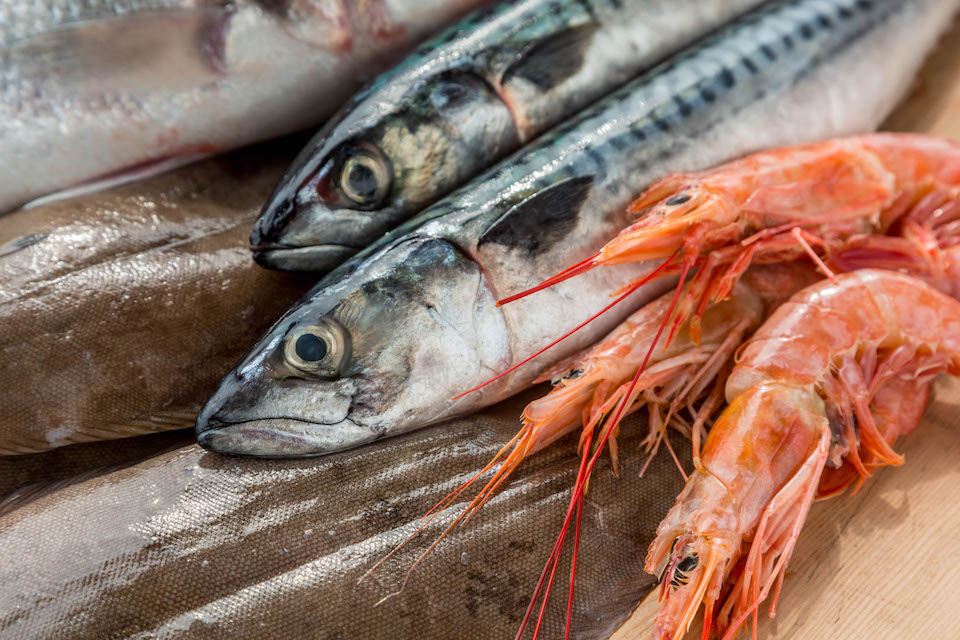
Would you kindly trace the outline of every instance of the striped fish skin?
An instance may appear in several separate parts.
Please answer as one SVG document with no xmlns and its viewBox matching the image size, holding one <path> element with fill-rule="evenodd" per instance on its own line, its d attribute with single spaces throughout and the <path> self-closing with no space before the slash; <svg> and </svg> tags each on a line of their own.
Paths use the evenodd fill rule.
<svg viewBox="0 0 960 640">
<path fill-rule="evenodd" d="M 318 124 L 335 110 L 367 78 L 435 30 L 480 4 L 483 0 L 87 0 L 0 0 L 0 214 L 51 192 L 153 166 L 160 167 L 282 135 Z"/>
<path fill-rule="evenodd" d="M 484 389 L 453 402 L 453 396 L 514 365 L 586 320 L 609 302 L 608 293 L 651 267 L 636 265 L 598 269 L 502 308 L 494 300 L 527 288 L 595 252 L 628 222 L 626 203 L 653 180 L 673 171 L 702 169 L 761 148 L 798 143 L 874 129 L 904 93 L 924 57 L 958 5 L 957 0 L 783 0 L 762 7 L 665 63 L 572 121 L 563 124 L 391 234 L 324 279 L 262 338 L 206 405 L 196 424 L 201 445 L 220 452 L 278 456 L 321 454 L 393 435 L 489 405 L 529 385 L 539 371 L 596 340 L 660 289 L 650 286 L 555 348 Z M 896 41 L 897 56 L 882 55 Z"/>
<path fill-rule="evenodd" d="M 257 262 L 268 268 L 327 272 L 395 226 L 453 190 L 550 127 L 582 110 L 670 53 L 758 4 L 760 0 L 709 2 L 694 0 L 512 0 L 479 10 L 430 41 L 360 93 L 314 137 L 287 172 L 263 210 L 251 234 L 251 245 Z"/>
</svg>

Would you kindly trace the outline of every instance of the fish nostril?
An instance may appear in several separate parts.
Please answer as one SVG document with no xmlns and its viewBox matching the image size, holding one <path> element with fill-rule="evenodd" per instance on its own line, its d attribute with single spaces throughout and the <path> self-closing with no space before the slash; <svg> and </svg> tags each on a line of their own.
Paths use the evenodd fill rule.
<svg viewBox="0 0 960 640">
<path fill-rule="evenodd" d="M 250 244 L 254 247 L 258 246 L 280 231 L 285 221 L 294 210 L 293 201 L 288 197 L 277 202 L 262 212 L 254 223 L 250 238 Z"/>
<path fill-rule="evenodd" d="M 275 225 L 285 220 L 293 210 L 293 203 L 291 198 L 287 197 L 280 201 L 274 206 L 271 218 L 274 224 Z"/>
</svg>

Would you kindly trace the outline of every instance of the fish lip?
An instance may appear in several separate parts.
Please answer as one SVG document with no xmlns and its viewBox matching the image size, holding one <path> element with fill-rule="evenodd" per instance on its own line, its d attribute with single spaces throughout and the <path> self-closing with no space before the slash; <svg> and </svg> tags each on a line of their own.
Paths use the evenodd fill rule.
<svg viewBox="0 0 960 640">
<path fill-rule="evenodd" d="M 339 266 L 346 260 L 358 252 L 359 248 L 342 244 L 327 244 L 299 247 L 260 244 L 252 246 L 253 260 L 259 265 L 268 269 L 288 271 L 295 271 L 328 272 Z"/>
<path fill-rule="evenodd" d="M 315 457 L 348 449 L 370 442 L 378 437 L 375 431 L 346 419 L 331 423 L 327 423 L 288 417 L 278 417 L 236 422 L 224 422 L 213 418 L 202 424 L 197 421 L 197 442 L 204 449 L 225 455 L 250 456 L 265 458 L 290 458 Z M 307 434 L 311 427 L 322 426 L 318 433 Z"/>
</svg>

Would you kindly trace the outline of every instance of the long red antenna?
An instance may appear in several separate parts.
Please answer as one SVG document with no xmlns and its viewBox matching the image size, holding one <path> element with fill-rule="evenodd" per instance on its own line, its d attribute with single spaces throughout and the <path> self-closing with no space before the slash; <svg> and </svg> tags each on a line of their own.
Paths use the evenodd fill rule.
<svg viewBox="0 0 960 640">
<path fill-rule="evenodd" d="M 473 388 L 454 396 L 451 402 L 479 390 L 514 371 L 562 341 L 614 307 L 640 287 L 658 277 L 661 272 L 665 269 L 673 257 L 627 288 L 625 292 L 601 310 L 576 327 L 530 356 L 492 378 Z"/>
<path fill-rule="evenodd" d="M 596 266 L 595 262 L 600 253 L 591 256 L 582 261 L 564 269 L 553 276 L 543 281 L 539 284 L 531 288 L 500 300 L 496 303 L 498 307 L 525 297 L 589 270 Z"/>
<path fill-rule="evenodd" d="M 583 474 L 583 463 L 589 450 L 584 448 L 584 456 L 565 519 L 556 543 L 538 582 L 533 598 L 524 617 L 521 627 L 515 639 L 520 639 L 538 596 L 545 577 L 552 564 L 555 569 L 572 515 L 582 497 L 586 482 L 614 430 L 609 428 L 596 448 Z M 618 404 L 613 420 L 614 425 L 618 423 L 635 388 L 676 306 L 691 265 L 688 261 L 683 267 L 671 304 L 659 329 L 640 367 L 634 377 L 626 393 Z M 541 610 L 541 619 L 549 596 L 550 586 L 548 582 Z M 539 627 L 539 622 L 533 636 L 533 640 L 537 638 Z"/>
</svg>

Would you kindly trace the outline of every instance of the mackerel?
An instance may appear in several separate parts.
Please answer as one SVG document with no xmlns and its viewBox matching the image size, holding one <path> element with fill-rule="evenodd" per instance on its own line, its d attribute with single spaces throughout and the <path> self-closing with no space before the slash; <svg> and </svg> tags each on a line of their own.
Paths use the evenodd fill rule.
<svg viewBox="0 0 960 640">
<path fill-rule="evenodd" d="M 701 169 L 760 148 L 799 143 L 874 129 L 905 91 L 922 60 L 957 7 L 958 0 L 781 0 L 760 8 L 648 73 L 575 119 L 555 129 L 428 210 L 324 279 L 271 329 L 220 386 L 197 419 L 199 444 L 219 452 L 271 456 L 315 455 L 354 446 L 407 431 L 488 405 L 529 385 L 539 371 L 598 339 L 668 283 L 641 288 L 632 298 L 542 356 L 479 391 L 454 401 L 450 398 L 515 365 L 599 312 L 619 285 L 651 268 L 642 264 L 598 269 L 502 308 L 494 301 L 529 287 L 592 254 L 629 221 L 625 205 L 651 181 L 671 172 Z M 896 41 L 896 56 L 884 55 Z"/>
<path fill-rule="evenodd" d="M 431 40 L 352 99 L 305 147 L 266 205 L 250 237 L 255 259 L 265 267 L 328 272 L 343 260 L 544 131 L 591 104 L 673 51 L 758 4 L 759 0 L 699 1 L 695 0 L 509 0 L 478 11 Z"/>
</svg>

